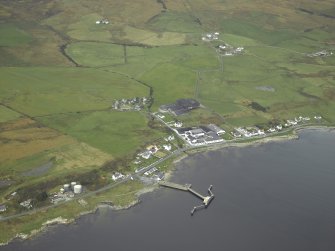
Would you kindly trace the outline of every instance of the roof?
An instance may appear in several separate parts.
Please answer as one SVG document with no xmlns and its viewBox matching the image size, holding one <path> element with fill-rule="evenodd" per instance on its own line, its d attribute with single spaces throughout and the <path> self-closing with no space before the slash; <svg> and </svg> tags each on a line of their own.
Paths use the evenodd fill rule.
<svg viewBox="0 0 335 251">
<path fill-rule="evenodd" d="M 197 100 L 193 99 L 179 99 L 176 101 L 176 105 L 186 108 L 196 108 L 200 106 L 200 104 Z"/>
<path fill-rule="evenodd" d="M 206 135 L 208 136 L 212 139 L 210 140 L 219 140 L 222 138 L 220 137 L 214 132 L 210 132 Z"/>
<path fill-rule="evenodd" d="M 199 126 L 203 131 L 207 133 L 213 131 L 210 129 L 206 126 Z"/>
<path fill-rule="evenodd" d="M 206 126 L 212 131 L 216 133 L 218 133 L 224 131 L 223 129 L 219 127 L 214 124 L 210 124 Z"/>
<path fill-rule="evenodd" d="M 200 107 L 200 103 L 197 100 L 193 99 L 177 99 L 175 103 L 169 104 L 164 105 L 160 106 L 160 110 L 163 111 L 169 111 L 173 113 L 178 116 L 189 111 L 190 110 Z"/>
<path fill-rule="evenodd" d="M 198 134 L 204 134 L 204 132 L 201 128 L 198 128 L 194 129 L 190 131 L 193 135 Z"/>
<path fill-rule="evenodd" d="M 192 130 L 192 128 L 191 127 L 187 127 L 185 128 L 176 128 L 175 131 L 176 129 L 178 133 L 181 134 L 182 134 L 188 131 Z"/>
</svg>

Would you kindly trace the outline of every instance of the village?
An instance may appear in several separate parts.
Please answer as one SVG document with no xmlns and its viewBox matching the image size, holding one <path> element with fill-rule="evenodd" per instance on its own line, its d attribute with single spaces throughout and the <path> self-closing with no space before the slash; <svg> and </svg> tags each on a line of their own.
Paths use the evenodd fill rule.
<svg viewBox="0 0 335 251">
<path fill-rule="evenodd" d="M 199 109 L 204 107 L 200 102 L 194 99 L 178 99 L 174 103 L 161 105 L 157 112 L 152 113 L 152 116 L 164 126 L 170 130 L 170 134 L 151 143 L 141 150 L 139 150 L 131 164 L 133 172 L 132 174 L 117 172 L 110 173 L 110 182 L 117 182 L 130 179 L 138 179 L 146 184 L 153 184 L 165 179 L 165 170 L 158 164 L 185 149 L 190 149 L 198 147 L 204 147 L 216 144 L 224 144 L 236 140 L 240 140 L 254 138 L 262 138 L 282 131 L 311 121 L 311 117 L 305 116 L 299 116 L 292 119 L 288 119 L 282 124 L 279 123 L 270 127 L 261 129 L 256 126 L 248 126 L 234 127 L 228 131 L 213 123 L 194 126 L 184 126 L 181 118 L 183 114 L 187 114 L 194 110 Z M 47 196 L 51 204 L 55 205 L 64 202 L 79 198 L 78 203 L 85 207 L 86 202 L 79 196 L 88 191 L 78 182 L 74 181 L 68 184 L 63 184 L 58 191 L 51 193 Z M 113 104 L 114 109 L 123 111 L 134 110 L 136 111 L 142 109 L 151 99 L 144 97 L 140 98 L 136 98 L 116 100 Z M 20 206 L 26 210 L 32 210 L 34 206 L 32 198 L 27 200 L 20 202 Z M 8 207 L 4 204 L 0 204 L 0 213 L 6 212 Z M 323 118 L 319 115 L 313 116 L 314 122 L 321 122 Z M 15 198 L 16 191 L 10 195 Z M 229 134 L 231 139 L 227 139 Z"/>
</svg>

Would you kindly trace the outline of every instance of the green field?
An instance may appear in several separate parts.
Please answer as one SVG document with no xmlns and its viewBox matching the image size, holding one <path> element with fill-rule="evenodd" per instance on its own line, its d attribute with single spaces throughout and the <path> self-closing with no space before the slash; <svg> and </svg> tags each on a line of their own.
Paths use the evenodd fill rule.
<svg viewBox="0 0 335 251">
<path fill-rule="evenodd" d="M 156 112 L 160 105 L 171 103 L 180 98 L 196 98 L 204 107 L 179 117 L 169 116 L 169 120 L 182 120 L 186 126 L 216 123 L 228 131 L 238 126 L 265 125 L 274 121 L 282 121 L 299 116 L 323 116 L 322 125 L 335 125 L 335 42 L 334 1 L 277 1 L 261 0 L 256 3 L 248 0 L 235 1 L 209 0 L 177 1 L 117 1 L 61 0 L 57 1 L 0 1 L 0 180 L 10 180 L 11 184 L 0 189 L 0 202 L 9 205 L 8 214 L 20 212 L 18 202 L 31 196 L 35 198 L 38 191 L 55 191 L 64 179 L 75 179 L 84 182 L 92 189 L 108 184 L 113 171 L 129 172 L 136 152 L 169 134 L 160 124 L 150 118 L 150 112 Z M 26 233 L 39 226 L 48 218 L 65 214 L 71 216 L 83 210 L 77 204 L 71 211 L 70 206 L 52 210 L 33 220 L 30 216 L 20 222 L 0 223 L 0 229 L 11 228 L 2 240 L 6 240 L 19 230 Z M 153 103 L 141 111 L 122 112 L 111 109 L 114 100 L 151 96 Z M 224 43 L 234 47 L 245 47 L 242 54 L 226 57 L 216 48 Z M 208 42 L 202 40 L 202 36 L 209 32 L 220 32 L 218 40 Z M 132 183 L 119 189 L 127 191 L 139 189 L 140 185 Z M 8 200 L 8 195 L 18 190 L 19 195 L 17 200 Z M 90 206 L 107 197 L 102 195 L 96 198 L 92 197 Z M 40 173 L 33 172 L 51 162 L 50 168 Z M 319 51 L 327 51 L 327 56 L 310 56 Z M 96 21 L 107 19 L 109 24 L 97 24 Z M 124 204 L 123 200 L 114 198 L 117 203 Z M 114 189 L 107 196 L 114 196 Z"/>
<path fill-rule="evenodd" d="M 1 105 L 0 106 L 0 123 L 16 119 L 20 117 L 20 114 Z"/>
<path fill-rule="evenodd" d="M 50 116 L 41 118 L 42 121 L 47 125 L 63 132 L 79 140 L 116 157 L 121 157 L 134 152 L 142 146 L 149 143 L 159 137 L 164 135 L 157 131 L 148 128 L 145 115 L 137 112 L 130 112 L 107 111 L 103 112 L 95 112 L 87 114 L 61 115 Z"/>
<path fill-rule="evenodd" d="M 23 44 L 31 42 L 32 38 L 31 37 L 28 33 L 12 24 L 0 24 L 0 35 L 1 33 L 0 42 L 0 46 L 5 46 L 12 47 Z"/>
<path fill-rule="evenodd" d="M 8 68 L 2 67 L 0 71 L 2 77 L 0 89 L 0 99 L 7 104 L 12 107 L 31 116 L 39 116 L 52 114 L 106 109 L 110 108 L 111 104 L 114 99 L 129 98 L 140 96 L 148 96 L 149 89 L 135 81 L 119 74 L 112 73 L 101 70 L 97 70 L 86 68 L 63 68 L 59 67 L 55 68 L 42 67 L 16 68 Z"/>
</svg>

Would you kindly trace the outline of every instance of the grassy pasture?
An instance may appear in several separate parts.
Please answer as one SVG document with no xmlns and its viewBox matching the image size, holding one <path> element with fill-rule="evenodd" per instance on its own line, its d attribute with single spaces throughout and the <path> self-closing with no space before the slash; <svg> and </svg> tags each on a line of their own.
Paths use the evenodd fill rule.
<svg viewBox="0 0 335 251">
<path fill-rule="evenodd" d="M 95 22 L 104 18 L 101 15 L 94 13 L 86 15 L 82 16 L 78 22 L 70 24 L 67 28 L 67 34 L 71 37 L 80 40 L 102 41 L 106 42 L 111 41 L 112 35 L 110 32 L 109 27 L 108 25 L 97 25 Z"/>
<path fill-rule="evenodd" d="M 335 75 L 334 70 L 334 66 L 328 65 L 308 64 L 307 63 L 293 64 L 282 63 L 282 64 L 278 65 L 284 67 L 291 71 L 295 72 L 296 74 L 300 74 L 308 76 L 316 76 L 325 77 L 323 76 L 328 75 L 330 76 Z"/>
<path fill-rule="evenodd" d="M 183 126 L 187 127 L 188 126 L 192 127 L 197 126 L 204 125 L 212 123 L 217 125 L 220 126 L 222 125 L 224 121 L 223 120 L 219 115 L 212 111 L 208 109 L 204 108 L 200 108 L 191 111 L 188 113 L 180 115 L 177 117 L 178 121 L 179 121 L 183 122 Z"/>
<path fill-rule="evenodd" d="M 149 89 L 141 85 L 136 82 L 118 74 L 85 68 L 81 69 L 77 68 L 40 68 L 0 68 L 0 73 L 2 77 L 0 81 L 1 85 L 0 99 L 4 102 L 18 110 L 26 113 L 32 116 L 38 116 L 59 113 L 73 112 L 89 110 L 106 109 L 110 107 L 113 100 L 123 98 L 130 98 L 136 96 L 148 96 Z"/>
<path fill-rule="evenodd" d="M 8 177 L 12 180 L 18 181 L 16 186 L 20 186 L 29 183 L 47 178 L 52 178 L 65 173 L 71 173 L 78 169 L 82 171 L 95 168 L 112 158 L 111 156 L 91 147 L 87 145 L 83 145 L 72 138 L 54 130 L 43 126 L 30 119 L 23 118 L 16 120 L 12 120 L 6 123 L 1 123 L 0 134 L 1 141 L 0 144 L 0 150 L 2 154 L 0 156 L 0 176 L 3 178 Z M 32 170 L 50 161 L 52 160 L 54 167 L 47 174 L 34 178 L 30 177 L 24 178 L 20 175 L 27 171 Z M 15 189 L 13 186 L 9 189 Z"/>
<path fill-rule="evenodd" d="M 0 106 L 0 123 L 19 118 L 21 116 L 20 114 L 9 109 L 1 105 Z"/>
<path fill-rule="evenodd" d="M 181 44 L 185 43 L 186 35 L 182 33 L 165 31 L 163 32 L 154 32 L 150 30 L 123 24 L 123 23 L 110 21 L 112 22 L 107 25 L 94 23 L 98 20 L 101 20 L 105 17 L 96 13 L 86 15 L 82 16 L 78 21 L 71 24 L 66 28 L 67 34 L 71 37 L 78 40 L 95 41 L 105 42 L 116 41 L 122 41 L 126 43 L 138 43 L 153 46 L 159 46 L 168 45 Z"/>
<path fill-rule="evenodd" d="M 191 33 L 199 33 L 203 32 L 202 28 L 195 18 L 189 15 L 185 15 L 185 13 L 184 12 L 176 11 L 170 11 L 166 12 L 163 12 L 151 19 L 150 18 L 149 24 L 151 28 L 159 32 L 166 31 L 174 32 Z"/>
<path fill-rule="evenodd" d="M 254 81 L 258 81 L 264 79 L 270 78 L 274 75 L 273 71 L 277 69 L 265 61 L 261 58 L 250 55 L 241 55 L 243 56 L 228 57 L 224 57 L 223 62 L 224 60 L 224 74 L 221 75 L 228 81 L 247 81 L 249 82 Z"/>
<path fill-rule="evenodd" d="M 14 25 L 12 24 L 0 24 L 0 35 L 1 33 L 0 40 L 0 46 L 14 47 L 19 45 L 26 44 L 32 41 L 32 37 L 26 32 L 25 31 L 20 29 Z"/>
<path fill-rule="evenodd" d="M 154 109 L 157 109 L 160 105 L 169 103 L 173 103 L 176 99 L 181 98 L 190 98 L 194 97 L 194 87 L 196 79 L 196 75 L 193 71 L 183 67 L 170 63 L 167 63 L 158 65 L 151 70 L 145 73 L 140 79 L 149 84 L 154 88 Z"/>
<path fill-rule="evenodd" d="M 51 129 L 47 128 L 39 128 L 38 125 L 28 126 L 30 127 L 24 127 L 18 128 L 14 130 L 10 130 L 2 131 L 0 135 L 3 140 L 0 145 L 0 149 L 2 153 L 0 158 L 1 162 L 7 164 L 12 161 L 23 158 L 57 147 L 68 144 L 73 143 L 73 139 L 63 135 Z"/>
<path fill-rule="evenodd" d="M 137 112 L 127 112 L 108 111 L 104 112 L 96 112 L 88 114 L 64 115 L 58 115 L 42 118 L 42 122 L 73 137 L 92 146 L 116 157 L 120 157 L 133 152 L 141 146 L 163 135 L 162 133 L 148 128 L 145 115 Z"/>
<path fill-rule="evenodd" d="M 254 126 L 254 125 L 267 123 L 269 120 L 269 118 L 257 113 L 258 112 L 240 112 L 242 113 L 238 113 L 231 117 L 229 116 L 225 119 L 225 123 L 229 126 L 233 127 L 248 126 Z"/>
<path fill-rule="evenodd" d="M 252 23 L 252 22 L 242 20 L 234 19 L 227 19 L 223 20 L 221 25 L 226 33 L 233 34 L 245 37 L 259 41 L 265 44 L 271 45 L 275 45 L 283 41 L 290 40 L 298 36 L 293 30 L 284 29 L 278 30 L 271 30 Z"/>
<path fill-rule="evenodd" d="M 328 109 L 328 114 L 331 114 L 331 108 L 327 109 L 325 104 L 332 106 L 329 102 L 333 102 L 329 95 L 325 94 L 329 85 L 334 85 L 326 80 L 333 77 L 333 66 L 325 63 L 323 59 L 313 59 L 308 57 L 304 54 L 291 48 L 281 48 L 277 46 L 259 44 L 246 47 L 247 53 L 241 56 L 223 58 L 224 66 L 224 72 L 202 73 L 199 88 L 199 97 L 202 103 L 222 114 L 228 115 L 230 122 L 235 125 L 243 120 L 245 116 L 245 123 L 249 124 L 253 122 L 245 112 L 252 109 L 246 106 L 249 102 L 253 101 L 258 103 L 264 107 L 268 107 L 268 113 L 250 116 L 260 117 L 255 122 L 259 123 L 266 119 L 294 116 L 301 114 L 306 114 L 303 109 L 311 110 L 311 114 L 316 114 L 317 107 L 324 112 Z M 271 86 L 276 91 L 270 92 L 256 89 L 260 86 Z"/>
<path fill-rule="evenodd" d="M 253 46 L 261 44 L 257 40 L 242 36 L 234 34 L 226 33 L 225 32 L 222 36 L 222 38 L 225 42 L 229 44 L 237 47 L 240 46 Z"/>
<path fill-rule="evenodd" d="M 123 46 L 107 43 L 82 42 L 72 44 L 67 48 L 66 52 L 77 62 L 81 65 L 92 67 L 113 65 L 124 64 L 125 62 Z"/>
<path fill-rule="evenodd" d="M 125 26 L 122 31 L 123 31 L 122 36 L 116 38 L 119 39 L 152 46 L 159 46 L 170 45 L 183 44 L 185 43 L 186 35 L 182 33 L 172 32 L 166 32 L 156 33 L 148 30 L 140 29 L 129 26 Z"/>
<path fill-rule="evenodd" d="M 293 62 L 297 60 L 303 60 L 306 58 L 305 54 L 288 49 L 283 48 L 279 47 L 269 46 L 264 45 L 262 46 L 257 46 L 247 47 L 247 54 L 255 57 L 266 62 L 273 64 L 281 63 L 284 62 L 289 63 Z"/>
<path fill-rule="evenodd" d="M 214 50 L 205 45 L 193 46 L 188 45 L 180 46 L 166 46 L 149 48 L 134 46 L 126 46 L 126 50 L 127 64 L 125 64 L 124 45 L 119 45 L 107 43 L 101 43 L 81 42 L 70 45 L 67 50 L 70 56 L 81 65 L 95 67 L 112 66 L 107 69 L 119 71 L 131 75 L 136 75 L 137 72 L 144 72 L 161 63 L 170 62 L 185 67 L 196 70 L 205 70 L 219 67 L 219 62 L 215 53 Z M 132 70 L 136 70 L 135 74 Z"/>
</svg>

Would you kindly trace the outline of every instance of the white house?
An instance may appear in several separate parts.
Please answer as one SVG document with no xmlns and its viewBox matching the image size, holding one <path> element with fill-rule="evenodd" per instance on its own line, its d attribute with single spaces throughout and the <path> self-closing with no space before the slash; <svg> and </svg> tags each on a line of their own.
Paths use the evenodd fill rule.
<svg viewBox="0 0 335 251">
<path fill-rule="evenodd" d="M 123 174 L 117 172 L 113 174 L 112 177 L 113 181 L 118 181 L 116 180 L 123 179 L 125 176 Z"/>
<path fill-rule="evenodd" d="M 174 124 L 175 127 L 179 128 L 183 126 L 183 123 L 179 121 L 176 121 Z"/>
<path fill-rule="evenodd" d="M 170 151 L 172 147 L 169 143 L 168 145 L 163 145 L 163 147 L 165 150 Z"/>
</svg>

